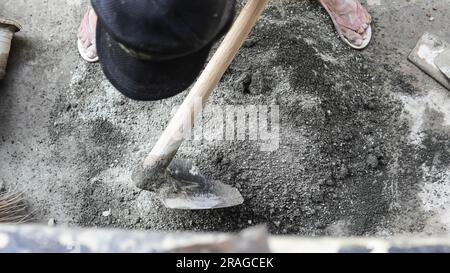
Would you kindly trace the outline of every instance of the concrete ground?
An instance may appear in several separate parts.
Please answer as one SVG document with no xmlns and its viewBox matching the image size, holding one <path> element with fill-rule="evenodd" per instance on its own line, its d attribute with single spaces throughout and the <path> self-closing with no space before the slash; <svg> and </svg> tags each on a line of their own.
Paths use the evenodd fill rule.
<svg viewBox="0 0 450 273">
<path fill-rule="evenodd" d="M 183 100 L 186 93 L 158 102 L 133 102 L 121 96 L 104 77 L 98 64 L 87 65 L 78 56 L 75 39 L 78 26 L 88 2 L 80 0 L 3 0 L 0 4 L 0 15 L 17 19 L 24 25 L 14 40 L 7 76 L 0 84 L 0 183 L 23 190 L 38 223 L 55 219 L 58 225 L 112 227 L 159 230 L 209 230 L 232 231 L 261 223 L 267 223 L 271 232 L 307 235 L 388 235 L 410 233 L 433 235 L 450 233 L 450 93 L 407 61 L 407 56 L 423 32 L 429 31 L 450 41 L 449 0 L 386 0 L 368 1 L 368 8 L 374 18 L 374 38 L 369 48 L 361 52 L 351 50 L 338 39 L 326 14 L 315 1 L 273 0 L 247 45 L 235 60 L 211 99 L 214 105 L 280 105 L 280 147 L 276 151 L 264 152 L 253 141 L 186 141 L 179 156 L 194 158 L 206 175 L 238 187 L 246 200 L 242 206 L 224 210 L 196 212 L 174 211 L 163 208 L 153 193 L 140 191 L 132 186 L 130 175 L 132 167 L 153 144 L 169 118 L 172 109 Z"/>
</svg>

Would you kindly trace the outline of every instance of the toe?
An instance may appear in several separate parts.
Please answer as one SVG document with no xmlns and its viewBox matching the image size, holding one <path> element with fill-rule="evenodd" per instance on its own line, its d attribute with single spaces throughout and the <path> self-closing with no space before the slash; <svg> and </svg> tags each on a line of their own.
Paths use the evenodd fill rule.
<svg viewBox="0 0 450 273">
<path fill-rule="evenodd" d="M 368 24 L 364 23 L 362 24 L 361 24 L 357 31 L 357 33 L 361 34 L 361 35 L 365 33 L 367 30 L 369 26 Z"/>
<path fill-rule="evenodd" d="M 362 34 L 362 37 L 365 41 L 368 37 L 368 32 L 366 31 Z"/>
<path fill-rule="evenodd" d="M 358 34 L 363 34 L 365 31 L 364 27 L 362 26 L 360 26 L 357 31 Z"/>
<path fill-rule="evenodd" d="M 89 59 L 93 59 L 97 57 L 97 53 L 95 45 L 91 45 L 87 50 L 86 52 L 87 56 Z"/>
<path fill-rule="evenodd" d="M 344 29 L 343 32 L 344 36 L 353 44 L 358 46 L 362 45 L 364 40 L 363 36 L 356 32 L 350 29 Z"/>
<path fill-rule="evenodd" d="M 357 46 L 361 46 L 362 45 L 364 40 L 362 39 L 358 39 L 360 38 L 357 39 L 351 42 L 353 43 L 353 44 Z"/>
</svg>

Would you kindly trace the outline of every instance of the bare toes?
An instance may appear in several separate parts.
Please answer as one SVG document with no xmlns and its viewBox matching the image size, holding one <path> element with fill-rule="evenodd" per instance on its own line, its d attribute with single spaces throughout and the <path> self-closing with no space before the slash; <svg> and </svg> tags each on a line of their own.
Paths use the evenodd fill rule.
<svg viewBox="0 0 450 273">
<path fill-rule="evenodd" d="M 88 57 L 88 58 L 92 59 L 96 57 L 97 55 L 96 48 L 95 44 L 92 44 L 92 45 L 88 47 L 86 53 Z"/>
<path fill-rule="evenodd" d="M 365 32 L 365 28 L 362 26 L 360 26 L 357 31 L 358 34 L 363 34 Z"/>
<path fill-rule="evenodd" d="M 350 29 L 343 28 L 343 35 L 353 44 L 358 46 L 362 45 L 364 41 L 364 37 L 356 32 Z"/>
</svg>

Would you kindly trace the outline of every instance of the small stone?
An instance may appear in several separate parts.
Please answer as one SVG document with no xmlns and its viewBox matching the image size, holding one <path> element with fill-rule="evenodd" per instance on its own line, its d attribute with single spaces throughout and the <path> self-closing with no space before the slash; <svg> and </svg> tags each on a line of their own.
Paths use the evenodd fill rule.
<svg viewBox="0 0 450 273">
<path fill-rule="evenodd" d="M 331 178 L 330 178 L 326 180 L 325 183 L 327 186 L 332 186 L 336 185 L 335 181 Z"/>
<path fill-rule="evenodd" d="M 351 133 L 347 132 L 348 133 L 343 134 L 343 139 L 345 142 L 349 142 L 353 139 L 353 135 Z"/>
<path fill-rule="evenodd" d="M 269 90 L 269 86 L 267 78 L 265 77 L 261 71 L 257 71 L 252 75 L 250 84 L 249 85 L 248 89 L 250 94 L 261 94 L 265 93 Z"/>
<path fill-rule="evenodd" d="M 338 172 L 336 177 L 341 180 L 345 179 L 349 174 L 349 170 L 348 170 L 347 166 L 343 165 L 342 164 Z"/>
<path fill-rule="evenodd" d="M 312 194 L 311 198 L 314 203 L 323 203 L 324 201 L 324 196 L 322 192 L 317 192 Z"/>
<path fill-rule="evenodd" d="M 367 158 L 366 162 L 368 166 L 369 166 L 374 169 L 378 167 L 379 165 L 379 161 L 377 157 L 375 155 L 371 154 L 367 157 Z"/>
<path fill-rule="evenodd" d="M 243 173 L 241 176 L 241 180 L 246 181 L 250 180 L 249 179 L 249 175 L 247 173 Z"/>
<path fill-rule="evenodd" d="M 245 41 L 243 46 L 245 47 L 243 48 L 250 48 L 254 46 L 255 46 L 258 41 L 256 39 L 250 38 Z"/>
<path fill-rule="evenodd" d="M 48 221 L 48 225 L 49 227 L 53 227 L 56 226 L 56 220 L 54 218 L 50 218 Z"/>
<path fill-rule="evenodd" d="M 104 211 L 102 212 L 102 216 L 105 217 L 109 217 L 111 214 L 111 209 L 110 209 L 106 211 Z"/>
<path fill-rule="evenodd" d="M 222 165 L 229 165 L 231 163 L 230 159 L 226 158 L 223 158 L 222 162 L 221 160 Z"/>
<path fill-rule="evenodd" d="M 321 230 L 326 228 L 328 226 L 324 223 L 318 223 L 314 226 L 318 229 L 322 229 Z"/>
</svg>

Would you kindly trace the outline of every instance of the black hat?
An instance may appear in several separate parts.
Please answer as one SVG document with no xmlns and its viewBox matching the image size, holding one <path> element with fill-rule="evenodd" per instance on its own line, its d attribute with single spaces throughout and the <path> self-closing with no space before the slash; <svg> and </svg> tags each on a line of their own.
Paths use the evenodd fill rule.
<svg viewBox="0 0 450 273">
<path fill-rule="evenodd" d="M 117 89 L 127 97 L 137 100 L 154 100 L 163 99 L 177 94 L 187 89 L 195 80 L 204 66 L 212 46 L 230 27 L 234 14 L 235 0 L 92 0 L 92 4 L 98 16 L 96 39 L 98 55 L 105 75 Z"/>
</svg>

